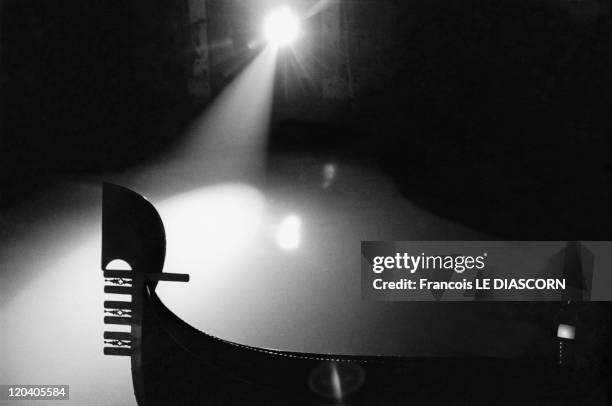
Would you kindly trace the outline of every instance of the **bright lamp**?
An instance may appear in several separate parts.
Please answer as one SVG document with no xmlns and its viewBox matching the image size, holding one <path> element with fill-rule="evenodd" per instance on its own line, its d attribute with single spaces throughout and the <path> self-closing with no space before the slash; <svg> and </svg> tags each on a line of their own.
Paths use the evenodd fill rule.
<svg viewBox="0 0 612 406">
<path fill-rule="evenodd" d="M 278 47 L 290 45 L 298 37 L 300 30 L 300 23 L 299 19 L 293 11 L 287 7 L 281 7 L 270 12 L 266 17 L 264 21 L 263 31 L 265 39 L 270 43 Z"/>
</svg>

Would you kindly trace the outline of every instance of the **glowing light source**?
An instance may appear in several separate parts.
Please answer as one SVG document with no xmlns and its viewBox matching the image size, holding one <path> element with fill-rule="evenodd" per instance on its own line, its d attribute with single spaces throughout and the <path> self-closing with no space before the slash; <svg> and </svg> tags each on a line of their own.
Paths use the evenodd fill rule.
<svg viewBox="0 0 612 406">
<path fill-rule="evenodd" d="M 293 250 L 299 247 L 301 240 L 301 220 L 298 216 L 290 215 L 285 217 L 278 227 L 276 234 L 276 242 L 282 249 L 289 250 Z"/>
<path fill-rule="evenodd" d="M 557 337 L 565 339 L 572 340 L 575 338 L 575 327 L 571 325 L 563 324 L 559 324 L 557 331 Z"/>
<path fill-rule="evenodd" d="M 270 43 L 278 47 L 290 45 L 298 36 L 300 32 L 300 22 L 297 16 L 287 7 L 281 7 L 270 12 L 265 19 L 263 29 L 265 39 Z"/>
</svg>

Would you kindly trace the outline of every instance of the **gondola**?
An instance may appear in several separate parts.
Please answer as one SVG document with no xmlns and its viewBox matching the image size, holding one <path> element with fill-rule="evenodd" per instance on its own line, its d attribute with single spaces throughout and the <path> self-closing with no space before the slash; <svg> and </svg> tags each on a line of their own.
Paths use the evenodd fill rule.
<svg viewBox="0 0 612 406">
<path fill-rule="evenodd" d="M 251 346 L 228 341 L 205 333 L 184 322 L 167 307 L 156 293 L 158 283 L 189 283 L 189 275 L 163 272 L 166 242 L 163 222 L 153 205 L 139 194 L 120 186 L 106 183 L 103 187 L 102 264 L 106 293 L 123 295 L 131 300 L 104 302 L 105 325 L 129 325 L 129 332 L 104 332 L 105 355 L 130 356 L 135 397 L 139 406 L 166 405 L 420 405 L 571 404 L 590 398 L 589 404 L 605 404 L 607 396 L 603 389 L 608 381 L 606 377 L 586 374 L 579 368 L 560 364 L 557 354 L 557 339 L 551 332 L 551 352 L 538 357 L 510 358 L 476 357 L 469 358 L 350 355 L 293 352 Z M 117 270 L 117 259 L 125 266 Z"/>
</svg>

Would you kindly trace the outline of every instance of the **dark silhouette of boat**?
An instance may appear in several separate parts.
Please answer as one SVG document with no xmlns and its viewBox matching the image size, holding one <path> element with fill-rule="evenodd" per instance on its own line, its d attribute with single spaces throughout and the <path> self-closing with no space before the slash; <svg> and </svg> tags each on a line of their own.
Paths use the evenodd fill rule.
<svg viewBox="0 0 612 406">
<path fill-rule="evenodd" d="M 407 357 L 322 354 L 291 352 L 249 346 L 231 342 L 206 334 L 187 324 L 166 307 L 156 293 L 158 282 L 188 282 L 188 275 L 163 272 L 165 253 L 165 233 L 162 221 L 152 204 L 135 192 L 117 185 L 103 184 L 102 267 L 106 281 L 105 292 L 130 296 L 132 301 L 108 301 L 104 303 L 106 324 L 131 326 L 131 332 L 104 332 L 105 354 L 131 357 L 134 392 L 139 405 L 323 405 L 487 404 L 606 404 L 608 397 L 604 388 L 609 378 L 581 373 L 578 377 L 573 368 L 558 365 L 556 354 L 556 338 L 551 332 L 551 353 L 535 358 L 487 358 Z M 121 260 L 125 269 L 109 269 L 115 260 Z M 555 320 L 550 320 L 551 330 Z"/>
</svg>

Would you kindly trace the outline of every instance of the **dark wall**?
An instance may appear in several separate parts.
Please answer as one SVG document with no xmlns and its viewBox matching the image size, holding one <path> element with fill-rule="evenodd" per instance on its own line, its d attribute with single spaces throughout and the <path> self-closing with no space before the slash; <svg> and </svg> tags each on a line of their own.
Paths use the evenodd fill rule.
<svg viewBox="0 0 612 406">
<path fill-rule="evenodd" d="M 92 169 L 119 169 L 142 158 L 174 135 L 188 99 L 186 95 L 186 4 L 182 1 L 157 0 L 153 1 L 49 0 L 10 0 L 4 2 L 2 21 L 3 126 L 0 165 L 0 187 L 5 201 L 21 189 L 27 189 L 50 173 L 61 171 L 80 171 Z"/>
<path fill-rule="evenodd" d="M 351 55 L 356 94 L 356 118 L 367 124 L 376 138 L 381 162 L 409 197 L 447 216 L 495 233 L 518 238 L 574 238 L 578 235 L 604 238 L 610 235 L 610 216 L 604 202 L 609 201 L 610 179 L 610 137 L 612 133 L 612 18 L 609 12 L 592 15 L 592 19 L 581 19 L 565 2 L 505 0 L 421 1 L 404 2 L 388 0 L 377 2 L 352 1 Z"/>
</svg>

